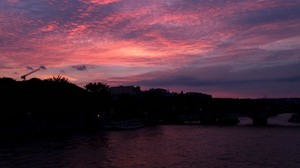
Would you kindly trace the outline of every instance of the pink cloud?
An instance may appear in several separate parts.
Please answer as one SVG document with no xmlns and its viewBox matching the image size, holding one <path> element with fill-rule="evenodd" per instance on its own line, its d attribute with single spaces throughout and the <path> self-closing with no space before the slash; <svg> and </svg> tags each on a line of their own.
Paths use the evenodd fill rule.
<svg viewBox="0 0 300 168">
<path fill-rule="evenodd" d="M 84 32 L 88 27 L 88 26 L 83 24 L 79 25 L 75 24 L 72 28 L 68 30 L 69 33 L 68 38 L 77 38 L 77 36 L 79 36 L 84 33 Z"/>
<path fill-rule="evenodd" d="M 41 29 L 40 27 L 40 32 L 46 32 L 55 31 L 53 30 L 57 29 L 57 23 L 53 23 L 49 24 L 45 26 L 44 25 Z"/>
<path fill-rule="evenodd" d="M 19 0 L 8 0 L 8 3 L 12 5 L 16 4 L 17 3 L 21 1 Z"/>
<path fill-rule="evenodd" d="M 121 1 L 119 0 L 83 0 L 83 2 L 95 4 L 100 5 L 105 5 L 117 2 Z"/>
<path fill-rule="evenodd" d="M 92 80 L 101 78 L 118 83 L 143 80 L 145 76 L 139 74 L 149 73 L 146 77 L 156 76 L 150 72 L 161 71 L 167 73 L 161 77 L 173 76 L 169 69 L 179 69 L 183 67 L 207 69 L 211 67 L 222 66 L 228 66 L 233 73 L 298 64 L 299 57 L 295 53 L 299 48 L 299 19 L 296 7 L 300 5 L 298 1 L 284 1 L 280 0 L 268 1 L 255 1 L 245 0 L 236 2 L 226 1 L 218 1 L 214 3 L 207 1 L 188 1 L 158 0 L 153 1 L 117 0 L 94 0 L 68 1 L 56 11 L 54 7 L 62 1 L 23 2 L 15 0 L 11 0 L 0 4 L 0 61 L 0 72 L 4 74 L 15 71 L 19 71 L 26 66 L 34 66 L 45 65 L 58 70 L 70 66 L 86 64 L 100 66 L 119 67 L 148 67 L 144 69 L 137 68 L 137 72 L 120 70 L 116 68 L 117 72 L 111 73 L 112 68 L 104 72 L 89 70 L 84 72 L 66 71 L 74 81 Z M 195 71 L 191 76 L 198 76 Z M 277 54 L 285 55 L 284 59 Z M 179 74 L 183 71 L 175 71 Z"/>
</svg>

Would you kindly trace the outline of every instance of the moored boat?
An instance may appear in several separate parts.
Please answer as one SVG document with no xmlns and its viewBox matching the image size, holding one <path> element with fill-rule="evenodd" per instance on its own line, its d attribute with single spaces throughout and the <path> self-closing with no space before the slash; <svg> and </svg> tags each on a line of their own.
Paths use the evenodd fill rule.
<svg viewBox="0 0 300 168">
<path fill-rule="evenodd" d="M 114 130 L 123 130 L 136 129 L 144 127 L 144 124 L 139 120 L 124 120 L 122 121 L 118 121 L 110 122 L 104 125 L 106 126 L 103 126 L 107 129 Z"/>
</svg>

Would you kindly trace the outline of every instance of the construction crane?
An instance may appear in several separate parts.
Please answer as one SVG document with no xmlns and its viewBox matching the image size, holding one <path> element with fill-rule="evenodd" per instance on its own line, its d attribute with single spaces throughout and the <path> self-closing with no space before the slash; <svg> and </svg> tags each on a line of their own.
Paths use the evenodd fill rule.
<svg viewBox="0 0 300 168">
<path fill-rule="evenodd" d="M 25 80 L 26 80 L 26 78 L 27 76 L 40 70 L 42 69 L 40 68 L 33 70 L 28 73 L 21 76 L 22 79 Z"/>
<path fill-rule="evenodd" d="M 26 78 L 27 76 L 40 70 L 40 68 L 33 70 L 28 73 L 21 76 L 22 79 L 25 80 L 26 80 Z"/>
</svg>

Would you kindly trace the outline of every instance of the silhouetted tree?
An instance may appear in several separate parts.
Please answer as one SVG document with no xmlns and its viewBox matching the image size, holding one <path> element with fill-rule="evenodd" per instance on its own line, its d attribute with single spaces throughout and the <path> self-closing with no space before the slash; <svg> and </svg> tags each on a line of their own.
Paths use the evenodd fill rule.
<svg viewBox="0 0 300 168">
<path fill-rule="evenodd" d="M 46 79 L 46 81 L 54 82 L 59 83 L 70 83 L 70 80 L 68 78 L 60 76 L 59 74 L 58 76 L 54 76 L 51 78 Z"/>
<path fill-rule="evenodd" d="M 89 102 L 91 107 L 98 117 L 101 116 L 101 119 L 103 119 L 107 118 L 111 109 L 111 102 L 110 89 L 109 85 L 99 82 L 95 82 L 93 83 L 89 83 L 83 87 L 90 93 L 90 97 Z"/>
<path fill-rule="evenodd" d="M 110 89 L 109 85 L 99 82 L 96 82 L 92 83 L 88 83 L 88 84 L 84 86 L 86 90 L 93 94 L 97 95 L 106 96 L 110 94 Z"/>
</svg>

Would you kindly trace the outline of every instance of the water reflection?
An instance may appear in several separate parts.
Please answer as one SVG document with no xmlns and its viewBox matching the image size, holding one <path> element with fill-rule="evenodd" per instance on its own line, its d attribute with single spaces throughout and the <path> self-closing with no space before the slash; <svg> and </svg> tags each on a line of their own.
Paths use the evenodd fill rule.
<svg viewBox="0 0 300 168">
<path fill-rule="evenodd" d="M 270 127 L 260 128 L 236 126 L 238 127 L 192 126 L 160 126 L 128 131 L 100 132 L 93 134 L 76 135 L 56 138 L 50 137 L 36 138 L 20 143 L 0 144 L 0 168 L 31 167 L 37 168 L 42 167 L 61 168 L 92 168 L 107 167 L 126 168 L 147 167 L 151 168 L 160 167 L 249 167 L 299 167 L 300 144 L 297 142 L 300 138 L 299 127 Z"/>
<path fill-rule="evenodd" d="M 278 114 L 277 116 L 271 117 L 270 117 L 268 121 L 270 125 L 286 126 L 300 126 L 300 124 L 295 123 L 291 123 L 287 121 L 291 118 L 291 115 L 292 117 L 293 113 L 285 113 L 283 114 Z"/>
</svg>

